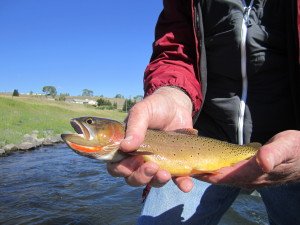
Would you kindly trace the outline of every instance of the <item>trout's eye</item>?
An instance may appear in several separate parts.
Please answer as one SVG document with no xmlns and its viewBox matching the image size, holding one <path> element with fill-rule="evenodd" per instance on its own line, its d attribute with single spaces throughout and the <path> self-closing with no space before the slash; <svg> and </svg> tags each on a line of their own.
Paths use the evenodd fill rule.
<svg viewBox="0 0 300 225">
<path fill-rule="evenodd" d="M 88 118 L 86 121 L 86 123 L 91 125 L 92 123 L 93 125 L 93 121 L 94 122 L 92 118 Z"/>
</svg>

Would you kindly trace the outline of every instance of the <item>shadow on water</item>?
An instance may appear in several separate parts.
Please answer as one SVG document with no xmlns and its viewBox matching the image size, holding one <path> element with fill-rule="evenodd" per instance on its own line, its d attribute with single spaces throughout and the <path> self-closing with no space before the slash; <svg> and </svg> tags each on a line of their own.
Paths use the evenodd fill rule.
<svg viewBox="0 0 300 225">
<path fill-rule="evenodd" d="M 69 149 L 64 145 L 58 145 L 53 147 L 47 147 L 28 152 L 19 152 L 9 156 L 0 158 L 0 224 L 77 224 L 115 224 L 130 225 L 135 224 L 142 208 L 141 199 L 142 188 L 133 188 L 128 186 L 123 179 L 114 178 L 108 175 L 106 170 L 106 166 L 95 160 L 79 156 Z M 220 224 L 227 225 L 243 224 L 247 225 L 254 224 L 265 224 L 253 222 L 253 218 L 248 220 L 247 216 L 252 216 L 255 214 L 259 219 L 261 216 L 258 200 L 250 203 L 251 207 L 244 207 L 245 202 L 253 201 L 241 196 L 235 203 L 223 218 Z M 151 220 L 155 224 L 160 224 L 159 220 L 164 217 L 178 218 L 179 221 L 183 221 L 181 215 L 184 207 L 180 205 L 157 217 L 141 218 Z M 190 224 L 191 221 L 186 221 L 181 224 Z"/>
<path fill-rule="evenodd" d="M 262 206 L 260 198 L 247 195 L 240 195 L 233 204 L 231 208 L 227 211 L 218 224 L 223 225 L 242 225 L 240 224 L 247 225 L 267 225 L 268 223 L 267 217 L 265 213 L 265 208 Z M 209 221 L 205 221 L 199 222 L 199 215 L 195 214 L 189 219 L 185 221 L 183 217 L 181 216 L 184 209 L 184 205 L 179 205 L 156 217 L 150 216 L 143 216 L 139 218 L 140 225 L 141 224 L 169 225 L 174 225 L 174 221 L 182 221 L 179 223 L 183 225 L 200 224 L 213 224 Z M 250 204 L 253 208 L 249 208 Z M 172 218 L 172 221 L 169 219 Z"/>
<path fill-rule="evenodd" d="M 186 221 L 183 221 L 183 217 L 181 217 L 181 216 L 183 209 L 183 205 L 179 205 L 160 215 L 156 217 L 148 216 L 143 216 L 139 219 L 142 225 L 146 220 L 148 224 L 163 225 L 174 225 L 174 222 L 166 222 L 170 217 L 171 214 L 173 219 L 177 221 L 181 221 L 181 225 L 202 224 L 192 218 Z M 256 223 L 252 220 L 248 220 L 244 217 L 240 215 L 236 212 L 234 210 L 230 209 L 227 213 L 221 220 L 219 224 L 224 225 L 241 225 L 250 224 L 254 225 L 257 224 L 261 225 L 264 224 L 269 224 L 266 222 L 266 218 L 258 218 Z M 160 222 L 163 221 L 165 222 Z"/>
<path fill-rule="evenodd" d="M 142 224 L 146 224 L 146 220 L 147 222 L 147 224 L 166 225 L 171 225 L 175 223 L 173 221 L 183 221 L 183 217 L 181 217 L 181 215 L 183 211 L 183 205 L 179 205 L 175 207 L 174 207 L 171 209 L 160 215 L 156 217 L 148 216 L 141 216 L 139 219 L 139 223 Z M 171 221 L 169 220 L 171 214 L 172 220 L 172 221 Z M 182 224 L 185 224 L 185 222 L 182 222 Z M 169 221 L 169 223 L 165 221 Z M 161 222 L 162 221 L 164 222 Z"/>
</svg>

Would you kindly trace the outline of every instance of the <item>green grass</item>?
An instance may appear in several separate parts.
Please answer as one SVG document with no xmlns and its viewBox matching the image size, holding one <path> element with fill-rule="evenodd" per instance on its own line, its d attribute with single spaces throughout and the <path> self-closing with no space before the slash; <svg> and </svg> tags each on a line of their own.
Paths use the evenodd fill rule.
<svg viewBox="0 0 300 225">
<path fill-rule="evenodd" d="M 10 143 L 16 144 L 20 143 L 24 135 L 32 133 L 33 130 L 38 130 L 41 137 L 46 131 L 55 134 L 60 134 L 66 132 L 74 132 L 69 122 L 71 118 L 82 116 L 93 116 L 110 118 L 121 121 L 125 118 L 126 114 L 118 111 L 106 110 L 100 110 L 95 108 L 82 105 L 68 103 L 48 100 L 43 97 L 16 97 L 0 96 L 0 146 Z"/>
</svg>

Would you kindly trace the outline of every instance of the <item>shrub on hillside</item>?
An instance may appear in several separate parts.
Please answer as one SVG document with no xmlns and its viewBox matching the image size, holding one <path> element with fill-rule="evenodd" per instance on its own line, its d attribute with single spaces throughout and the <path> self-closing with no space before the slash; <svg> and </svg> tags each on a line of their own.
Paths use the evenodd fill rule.
<svg viewBox="0 0 300 225">
<path fill-rule="evenodd" d="M 136 103 L 136 101 L 135 100 L 127 99 L 126 99 L 124 103 L 122 111 L 124 112 L 128 112 Z"/>
<path fill-rule="evenodd" d="M 17 89 L 14 89 L 12 96 L 17 96 L 15 97 L 19 96 L 19 93 Z"/>
</svg>

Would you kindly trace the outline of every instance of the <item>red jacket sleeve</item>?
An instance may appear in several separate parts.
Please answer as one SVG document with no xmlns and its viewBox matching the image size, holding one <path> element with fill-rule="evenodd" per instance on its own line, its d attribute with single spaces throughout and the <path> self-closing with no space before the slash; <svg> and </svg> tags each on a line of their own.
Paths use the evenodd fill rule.
<svg viewBox="0 0 300 225">
<path fill-rule="evenodd" d="M 151 94 L 160 87 L 165 86 L 176 86 L 183 90 L 188 94 L 192 101 L 194 109 L 193 114 L 194 114 L 200 109 L 202 102 L 201 86 L 198 79 L 199 75 L 199 56 L 198 47 L 194 26 L 192 1 L 184 0 L 164 0 L 164 8 L 159 17 L 155 31 L 155 41 L 153 44 L 153 53 L 150 62 L 145 71 L 144 84 L 145 94 L 146 96 Z"/>
</svg>

